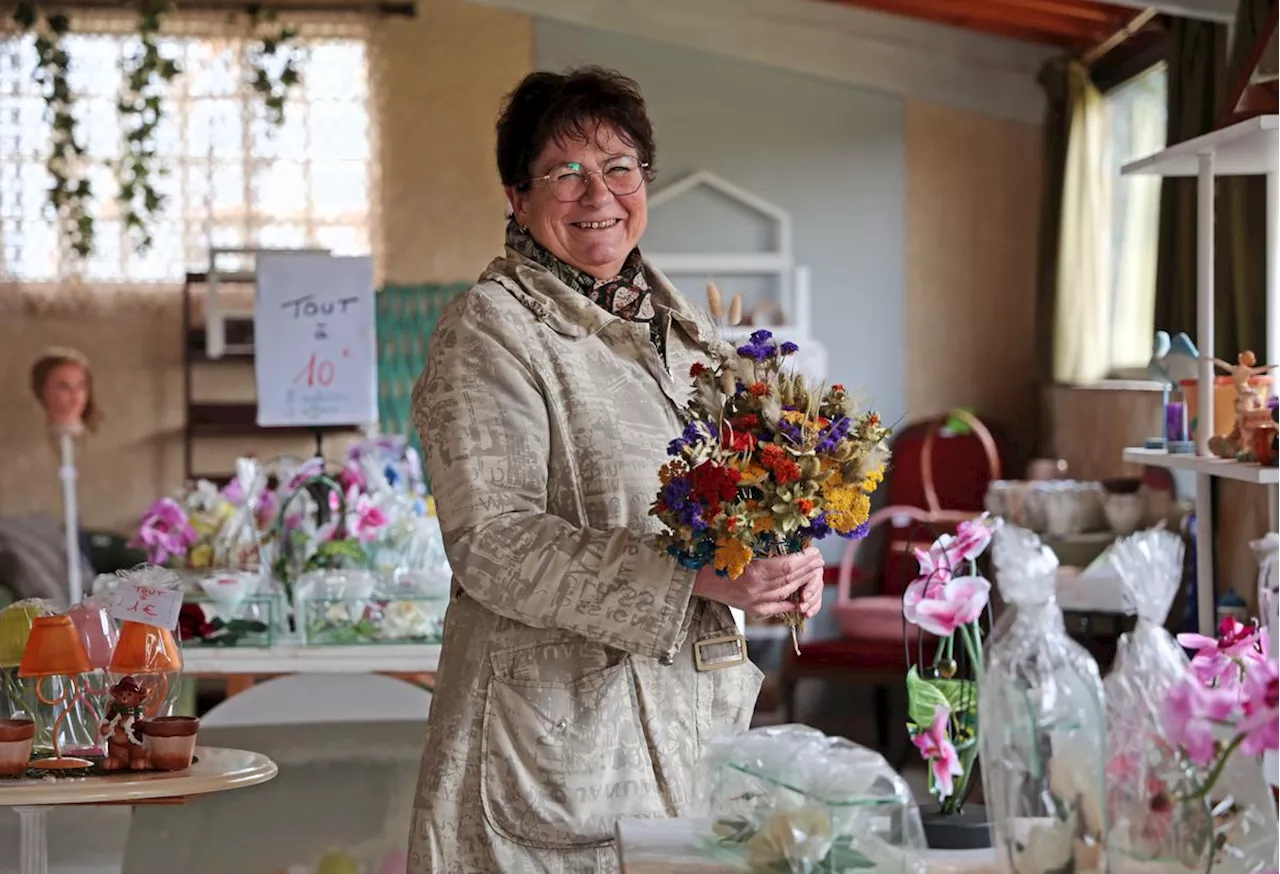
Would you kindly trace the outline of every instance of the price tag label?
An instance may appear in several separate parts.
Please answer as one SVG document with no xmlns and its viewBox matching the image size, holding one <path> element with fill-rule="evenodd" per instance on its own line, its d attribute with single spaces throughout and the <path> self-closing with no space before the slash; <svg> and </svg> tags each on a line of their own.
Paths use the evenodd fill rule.
<svg viewBox="0 0 1280 874">
<path fill-rule="evenodd" d="M 123 621 L 132 621 L 172 630 L 176 629 L 182 602 L 182 592 L 177 589 L 164 589 L 125 583 L 120 586 L 115 592 L 115 602 L 110 611 L 111 617 Z"/>
</svg>

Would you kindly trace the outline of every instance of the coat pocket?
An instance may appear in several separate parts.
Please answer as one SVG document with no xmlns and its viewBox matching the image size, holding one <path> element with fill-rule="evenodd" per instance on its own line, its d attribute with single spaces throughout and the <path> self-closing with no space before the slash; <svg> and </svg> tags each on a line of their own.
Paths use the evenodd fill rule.
<svg viewBox="0 0 1280 874">
<path fill-rule="evenodd" d="M 623 661 L 568 682 L 535 682 L 511 680 L 495 674 L 489 681 L 483 720 L 484 741 L 481 768 L 481 799 L 488 824 L 504 838 L 527 846 L 564 849 L 605 845 L 613 840 L 616 820 L 621 817 L 660 817 L 669 815 L 655 777 L 649 746 L 640 726 L 630 661 Z"/>
</svg>

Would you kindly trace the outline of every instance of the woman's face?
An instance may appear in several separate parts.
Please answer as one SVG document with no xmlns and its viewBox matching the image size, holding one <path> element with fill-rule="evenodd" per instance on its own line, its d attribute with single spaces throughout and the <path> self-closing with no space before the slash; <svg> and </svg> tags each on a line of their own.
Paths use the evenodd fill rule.
<svg viewBox="0 0 1280 874">
<path fill-rule="evenodd" d="M 561 260 L 598 279 L 609 279 L 618 275 L 627 257 L 643 235 L 647 222 L 647 182 L 642 182 L 634 194 L 614 195 L 605 184 L 601 172 L 623 155 L 638 161 L 638 153 L 609 125 L 586 126 L 587 137 L 584 141 L 567 137 L 550 141 L 531 168 L 533 178 L 543 177 L 569 164 L 577 164 L 587 180 L 586 192 L 575 202 L 562 202 L 553 195 L 551 186 L 546 180 L 533 182 L 526 192 L 507 189 L 518 223 L 529 230 L 534 239 Z"/>
<path fill-rule="evenodd" d="M 50 371 L 45 381 L 42 392 L 43 403 L 51 424 L 57 426 L 70 426 L 80 424 L 89 398 L 89 387 L 88 376 L 83 367 L 78 364 L 69 362 L 58 365 Z"/>
</svg>

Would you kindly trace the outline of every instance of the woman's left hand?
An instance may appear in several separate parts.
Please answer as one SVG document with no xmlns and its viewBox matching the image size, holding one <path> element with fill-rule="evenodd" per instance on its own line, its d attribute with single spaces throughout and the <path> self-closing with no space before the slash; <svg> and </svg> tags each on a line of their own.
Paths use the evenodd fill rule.
<svg viewBox="0 0 1280 874">
<path fill-rule="evenodd" d="M 824 589 L 824 567 L 820 566 L 810 573 L 809 577 L 797 593 L 796 598 L 798 609 L 805 619 L 810 619 L 817 615 L 821 608 Z M 810 547 L 813 551 L 817 552 L 816 548 Z"/>
</svg>

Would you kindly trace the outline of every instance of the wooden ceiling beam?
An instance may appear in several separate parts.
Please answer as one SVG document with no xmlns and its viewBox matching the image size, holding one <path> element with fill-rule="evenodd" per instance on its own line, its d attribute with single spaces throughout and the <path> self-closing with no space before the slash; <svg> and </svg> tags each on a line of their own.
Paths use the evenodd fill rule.
<svg viewBox="0 0 1280 874">
<path fill-rule="evenodd" d="M 1098 22 L 1088 22 L 1024 8 L 1015 11 L 1007 6 L 997 6 L 987 2 L 971 2 L 959 3 L 954 0 L 836 0 L 841 3 L 983 32 L 1006 37 L 1067 48 L 1078 49 L 1091 45 L 1113 32 L 1124 21 L 1105 24 Z"/>
</svg>

